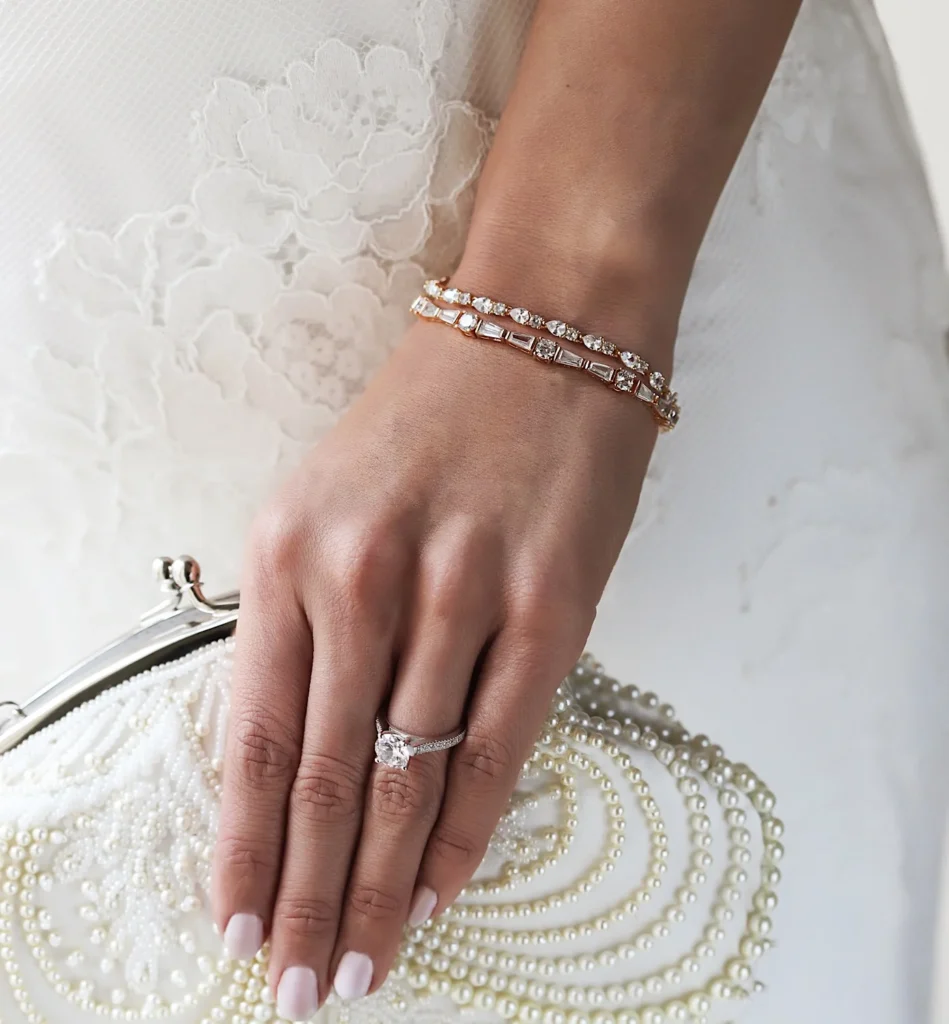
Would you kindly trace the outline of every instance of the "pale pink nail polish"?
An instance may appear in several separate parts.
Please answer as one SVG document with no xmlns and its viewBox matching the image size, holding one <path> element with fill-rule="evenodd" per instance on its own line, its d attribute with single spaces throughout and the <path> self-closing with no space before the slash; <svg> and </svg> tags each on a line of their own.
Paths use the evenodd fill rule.
<svg viewBox="0 0 949 1024">
<path fill-rule="evenodd" d="M 306 1021 L 316 1013 L 318 1006 L 318 986 L 316 973 L 310 968 L 301 966 L 292 966 L 283 971 L 277 990 L 277 1009 L 279 1014 L 287 1020 L 298 1021 Z"/>
<path fill-rule="evenodd" d="M 338 966 L 334 980 L 334 988 L 336 992 L 342 999 L 347 1001 L 362 998 L 368 993 L 372 980 L 373 968 L 372 960 L 364 954 L 348 951 L 343 956 Z"/>
<path fill-rule="evenodd" d="M 263 941 L 263 921 L 255 915 L 243 913 L 238 913 L 231 916 L 226 927 L 223 938 L 225 949 L 229 957 L 238 960 L 248 960 L 253 958 L 261 948 Z"/>
<path fill-rule="evenodd" d="M 437 894 L 430 887 L 422 886 L 417 890 L 408 918 L 409 926 L 418 927 L 430 919 L 438 901 Z"/>
</svg>

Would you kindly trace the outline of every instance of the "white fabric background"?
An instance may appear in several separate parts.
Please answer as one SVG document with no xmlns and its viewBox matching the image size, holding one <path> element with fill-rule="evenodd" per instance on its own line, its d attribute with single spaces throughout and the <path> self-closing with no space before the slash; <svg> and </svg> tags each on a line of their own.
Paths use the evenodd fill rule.
<svg viewBox="0 0 949 1024">
<path fill-rule="evenodd" d="M 949 62 L 946 57 L 949 46 L 949 5 L 942 0 L 877 0 L 878 11 L 889 41 L 904 90 L 910 114 L 917 129 L 945 239 L 949 237 L 949 121 L 946 116 L 946 105 L 949 98 Z"/>
<path fill-rule="evenodd" d="M 949 239 L 949 121 L 946 117 L 946 105 L 949 98 L 949 62 L 945 59 L 949 46 L 949 5 L 939 0 L 877 0 L 878 12 L 888 39 L 903 88 L 910 116 L 916 128 L 944 241 Z M 949 885 L 944 884 L 940 948 L 937 953 L 935 1020 L 940 1024 L 949 1024 Z M 949 882 L 949 851 L 943 874 Z"/>
</svg>

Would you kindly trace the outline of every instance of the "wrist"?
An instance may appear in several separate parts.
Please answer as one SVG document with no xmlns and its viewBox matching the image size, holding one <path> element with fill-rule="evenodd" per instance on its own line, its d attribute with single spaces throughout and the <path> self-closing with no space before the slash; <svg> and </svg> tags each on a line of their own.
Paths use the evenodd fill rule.
<svg viewBox="0 0 949 1024">
<path fill-rule="evenodd" d="M 558 208 L 555 215 L 544 201 L 502 202 L 492 199 L 478 204 L 460 265 L 451 279 L 462 288 L 574 324 L 585 333 L 601 334 L 622 348 L 633 349 L 667 374 L 671 370 L 672 354 L 692 261 L 683 246 L 656 237 L 654 232 L 617 222 L 604 213 L 572 200 L 570 208 Z"/>
</svg>

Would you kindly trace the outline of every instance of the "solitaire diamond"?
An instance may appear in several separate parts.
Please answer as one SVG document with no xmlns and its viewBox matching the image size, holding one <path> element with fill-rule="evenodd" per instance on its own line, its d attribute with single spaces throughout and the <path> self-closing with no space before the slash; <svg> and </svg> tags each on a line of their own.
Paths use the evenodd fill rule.
<svg viewBox="0 0 949 1024">
<path fill-rule="evenodd" d="M 529 325 L 533 328 L 543 328 L 545 325 L 545 321 L 543 317 L 537 314 L 530 314 Z"/>
<path fill-rule="evenodd" d="M 636 383 L 636 379 L 633 374 L 626 370 L 621 369 L 616 372 L 614 379 L 614 386 L 618 391 L 628 392 L 632 391 Z"/>
<path fill-rule="evenodd" d="M 390 732 L 382 732 L 378 737 L 375 743 L 376 762 L 391 768 L 405 770 L 408 765 L 411 755 L 406 741 L 401 737 Z"/>
<path fill-rule="evenodd" d="M 424 292 L 433 298 L 440 298 L 442 290 L 440 283 L 436 280 L 427 280 L 424 285 Z"/>
<path fill-rule="evenodd" d="M 531 320 L 531 315 L 529 311 L 523 308 L 518 307 L 511 310 L 510 313 L 511 318 L 516 322 L 522 325 L 526 325 Z"/>
<path fill-rule="evenodd" d="M 664 387 L 665 383 L 665 379 L 662 373 L 655 371 L 650 375 L 649 382 L 654 389 L 661 391 Z"/>
<path fill-rule="evenodd" d="M 479 323 L 479 319 L 474 313 L 466 312 L 461 314 L 457 321 L 457 325 L 459 329 L 467 333 L 473 332 Z"/>
<path fill-rule="evenodd" d="M 501 316 L 506 316 L 510 311 L 510 307 L 502 302 L 495 302 L 493 305 L 493 314 Z"/>
<path fill-rule="evenodd" d="M 577 342 L 580 337 L 580 333 L 575 327 L 567 327 L 565 331 L 565 336 L 568 341 Z"/>
</svg>

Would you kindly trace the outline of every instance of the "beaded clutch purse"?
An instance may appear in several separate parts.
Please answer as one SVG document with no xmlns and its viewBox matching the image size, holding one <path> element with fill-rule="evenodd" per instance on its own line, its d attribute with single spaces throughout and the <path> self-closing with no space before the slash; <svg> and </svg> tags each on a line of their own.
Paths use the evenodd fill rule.
<svg viewBox="0 0 949 1024">
<path fill-rule="evenodd" d="M 356 1024 L 511 1020 L 541 1024 L 649 1024 L 735 1020 L 748 996 L 762 989 L 759 960 L 769 947 L 783 825 L 773 814 L 774 796 L 747 766 L 733 763 L 705 736 L 689 734 L 655 695 L 612 680 L 591 656 L 584 656 L 558 690 L 550 714 L 477 876 L 457 903 L 435 920 L 407 932 L 396 966 L 380 993 L 346 1006 L 331 1000 L 315 1019 Z M 131 633 L 61 677 L 22 707 L 0 704 L 0 1022 L 4 1024 L 65 1024 L 162 1019 L 188 1024 L 252 1024 L 277 1019 L 273 996 L 265 984 L 267 947 L 250 963 L 227 961 L 208 914 L 210 859 L 216 824 L 238 595 L 206 599 L 193 558 L 156 562 L 165 600 Z"/>
</svg>

